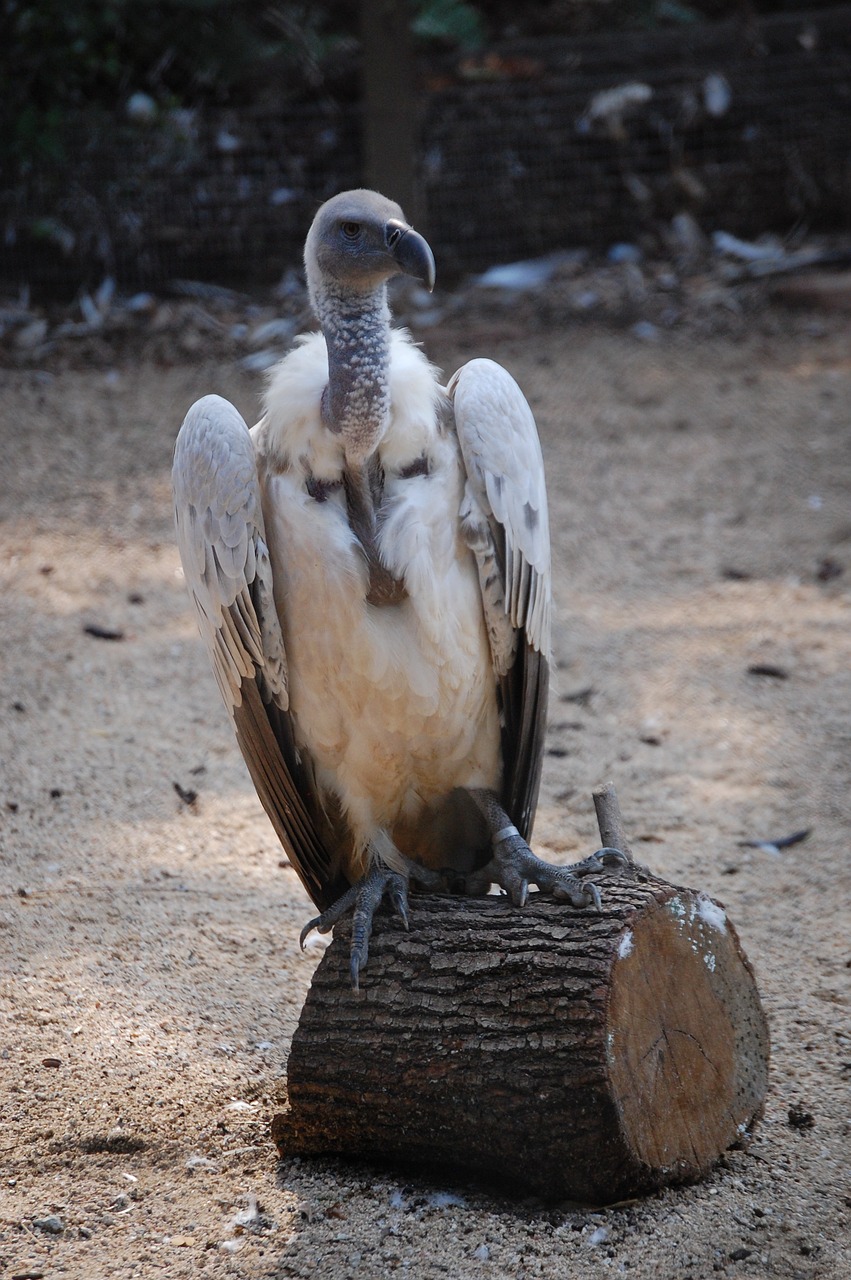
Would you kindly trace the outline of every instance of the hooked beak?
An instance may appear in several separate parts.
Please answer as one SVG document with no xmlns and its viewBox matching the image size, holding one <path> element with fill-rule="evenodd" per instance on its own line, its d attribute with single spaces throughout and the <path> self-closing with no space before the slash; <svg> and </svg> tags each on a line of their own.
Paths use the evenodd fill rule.
<svg viewBox="0 0 851 1280">
<path fill-rule="evenodd" d="M 424 284 L 430 293 L 433 289 L 435 280 L 435 262 L 432 250 L 424 238 L 405 223 L 392 218 L 386 223 L 385 232 L 387 247 L 402 273 L 410 276 Z"/>
</svg>

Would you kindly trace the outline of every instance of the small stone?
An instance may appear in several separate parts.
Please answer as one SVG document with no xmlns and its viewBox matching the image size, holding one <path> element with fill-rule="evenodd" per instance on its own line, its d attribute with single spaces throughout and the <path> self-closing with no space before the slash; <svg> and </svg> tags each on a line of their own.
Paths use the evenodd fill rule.
<svg viewBox="0 0 851 1280">
<path fill-rule="evenodd" d="M 634 324 L 631 328 L 630 333 L 638 340 L 643 342 L 654 343 L 658 341 L 660 336 L 657 326 L 650 321 L 642 320 Z"/>
<path fill-rule="evenodd" d="M 126 103 L 125 110 L 128 118 L 135 124 L 147 125 L 152 123 L 157 117 L 158 110 L 156 101 L 148 94 L 140 90 L 131 94 Z"/>
<path fill-rule="evenodd" d="M 815 1120 L 812 1114 L 796 1104 L 788 1108 L 788 1123 L 790 1127 L 800 1130 L 807 1130 L 812 1129 L 815 1125 Z"/>
<path fill-rule="evenodd" d="M 56 1215 L 50 1215 L 43 1218 L 33 1219 L 33 1226 L 37 1229 L 50 1234 L 61 1234 L 64 1230 L 64 1224 L 61 1218 Z"/>
</svg>

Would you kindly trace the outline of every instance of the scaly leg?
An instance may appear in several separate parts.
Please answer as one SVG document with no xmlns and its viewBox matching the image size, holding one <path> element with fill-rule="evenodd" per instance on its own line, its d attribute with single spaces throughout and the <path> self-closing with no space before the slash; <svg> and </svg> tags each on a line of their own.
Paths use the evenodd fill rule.
<svg viewBox="0 0 851 1280">
<path fill-rule="evenodd" d="M 398 855 L 402 870 L 394 870 L 381 863 L 374 866 L 330 907 L 306 924 L 300 933 L 300 945 L 303 949 L 306 938 L 313 928 L 324 935 L 351 909 L 353 917 L 350 950 L 350 967 L 351 985 L 355 991 L 359 990 L 359 976 L 367 961 L 369 940 L 371 936 L 375 914 L 385 895 L 407 931 L 408 927 L 408 885 L 412 881 L 432 890 L 446 889 L 441 876 Z"/>
<path fill-rule="evenodd" d="M 471 790 L 470 794 L 488 824 L 492 839 L 492 858 L 487 864 L 467 878 L 467 890 L 472 893 L 486 893 L 491 884 L 496 884 L 505 890 L 514 905 L 522 907 L 526 901 L 530 882 L 560 900 L 566 900 L 576 907 L 601 906 L 600 894 L 596 885 L 585 877 L 605 869 L 627 869 L 631 864 L 625 854 L 614 848 L 602 848 L 580 862 L 567 866 L 555 866 L 540 859 L 533 853 L 505 812 L 494 793 L 484 790 Z"/>
</svg>

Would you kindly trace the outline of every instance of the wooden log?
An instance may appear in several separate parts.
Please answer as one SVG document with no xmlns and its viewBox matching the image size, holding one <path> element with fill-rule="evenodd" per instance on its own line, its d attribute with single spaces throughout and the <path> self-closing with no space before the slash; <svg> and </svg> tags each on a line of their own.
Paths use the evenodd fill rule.
<svg viewBox="0 0 851 1280">
<path fill-rule="evenodd" d="M 599 915 L 532 895 L 522 910 L 502 898 L 411 898 L 410 932 L 389 916 L 377 920 L 360 997 L 350 989 L 348 973 L 349 922 L 342 922 L 316 971 L 293 1042 L 288 1068 L 288 1111 L 273 1120 L 273 1137 L 282 1156 L 337 1153 L 408 1167 L 440 1167 L 550 1198 L 608 1203 L 705 1174 L 728 1147 L 744 1139 L 762 1108 L 767 1085 L 768 1033 L 751 968 L 723 908 L 702 894 L 645 875 L 595 875 L 603 899 Z"/>
</svg>

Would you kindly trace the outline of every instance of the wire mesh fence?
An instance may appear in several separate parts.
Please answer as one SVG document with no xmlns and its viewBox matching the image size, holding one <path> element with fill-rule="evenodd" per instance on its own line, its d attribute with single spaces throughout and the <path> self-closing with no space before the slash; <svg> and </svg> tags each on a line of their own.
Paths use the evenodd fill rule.
<svg viewBox="0 0 851 1280">
<path fill-rule="evenodd" d="M 516 44 L 426 75 L 420 101 L 418 166 L 427 226 L 445 275 L 578 245 L 602 249 L 617 240 L 656 236 L 674 214 L 687 209 L 707 231 L 719 226 L 741 235 L 794 228 L 848 229 L 851 194 L 851 6 L 817 13 L 702 26 L 674 31 Z M 249 287 L 274 283 L 299 262 L 304 232 L 319 201 L 336 191 L 362 183 L 361 115 L 356 104 L 325 97 L 279 109 L 168 113 L 148 127 L 132 124 L 124 115 L 92 112 L 66 120 L 62 157 L 33 166 L 28 176 L 0 190 L 0 278 L 6 288 L 28 284 L 41 292 L 67 293 L 113 274 L 123 287 L 155 288 L 179 276 Z"/>
<path fill-rule="evenodd" d="M 527 44 L 513 52 L 514 80 L 494 80 L 449 88 L 431 98 L 425 120 L 423 160 L 431 231 L 447 253 L 469 269 L 522 254 L 540 254 L 558 246 L 585 245 L 597 248 L 652 233 L 679 211 L 689 210 L 706 229 L 722 227 L 742 235 L 789 229 L 797 223 L 822 228 L 848 227 L 851 208 L 851 8 L 816 16 L 783 17 L 744 25 L 733 23 L 651 35 L 596 37 L 554 45 Z"/>
</svg>

